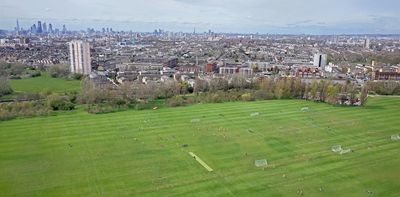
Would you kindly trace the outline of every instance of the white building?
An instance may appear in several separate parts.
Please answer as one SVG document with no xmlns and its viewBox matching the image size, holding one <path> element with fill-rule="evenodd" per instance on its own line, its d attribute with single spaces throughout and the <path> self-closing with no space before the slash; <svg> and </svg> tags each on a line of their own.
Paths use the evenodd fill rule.
<svg viewBox="0 0 400 197">
<path fill-rule="evenodd" d="M 238 68 L 234 67 L 220 67 L 219 74 L 228 75 L 232 75 L 237 73 Z"/>
<path fill-rule="evenodd" d="M 315 54 L 314 57 L 314 64 L 312 64 L 316 67 L 321 68 L 323 69 L 327 64 L 327 55 L 325 54 Z"/>
<path fill-rule="evenodd" d="M 370 39 L 366 38 L 364 41 L 364 48 L 366 49 L 370 49 Z"/>
<path fill-rule="evenodd" d="M 90 50 L 90 46 L 88 42 L 86 42 L 78 40 L 74 40 L 69 43 L 70 57 L 70 71 L 73 73 L 78 73 L 82 74 L 87 75 L 91 73 L 91 65 Z"/>
<path fill-rule="evenodd" d="M 240 68 L 239 71 L 240 74 L 244 76 L 248 76 L 246 77 L 251 76 L 253 75 L 253 69 L 251 68 Z"/>
</svg>

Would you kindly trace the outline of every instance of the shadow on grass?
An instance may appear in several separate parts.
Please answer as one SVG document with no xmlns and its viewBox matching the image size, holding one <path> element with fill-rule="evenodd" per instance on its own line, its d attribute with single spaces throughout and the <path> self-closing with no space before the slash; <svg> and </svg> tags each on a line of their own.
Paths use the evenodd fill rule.
<svg viewBox="0 0 400 197">
<path fill-rule="evenodd" d="M 377 105 L 368 105 L 363 107 L 365 108 L 363 109 L 368 109 L 375 110 L 379 109 L 380 110 L 385 109 L 385 107 Z"/>
</svg>

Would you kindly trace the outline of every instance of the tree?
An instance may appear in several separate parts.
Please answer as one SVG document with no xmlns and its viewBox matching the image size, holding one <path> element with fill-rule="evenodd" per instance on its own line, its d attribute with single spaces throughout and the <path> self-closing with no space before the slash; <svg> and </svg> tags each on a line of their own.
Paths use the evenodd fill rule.
<svg viewBox="0 0 400 197">
<path fill-rule="evenodd" d="M 261 99 L 273 99 L 274 97 L 274 85 L 272 80 L 268 78 L 265 78 L 261 80 L 258 85 L 259 89 L 256 92 L 256 98 Z"/>
<path fill-rule="evenodd" d="M 235 89 L 245 89 L 249 87 L 249 83 L 246 81 L 245 77 L 238 75 L 236 75 L 232 77 L 230 86 Z"/>
<path fill-rule="evenodd" d="M 178 92 L 181 94 L 185 94 L 189 93 L 189 90 L 190 86 L 188 82 L 184 81 L 182 81 L 179 85 L 180 89 L 179 87 L 180 91 Z"/>
<path fill-rule="evenodd" d="M 284 85 L 283 98 L 288 99 L 293 97 L 292 93 L 293 81 L 291 78 L 284 78 L 283 81 L 284 81 Z"/>
<path fill-rule="evenodd" d="M 339 86 L 331 84 L 329 84 L 326 90 L 326 93 L 325 102 L 332 104 L 336 104 L 339 97 L 340 90 Z"/>
<path fill-rule="evenodd" d="M 321 101 L 325 101 L 325 100 L 327 93 L 327 88 L 331 83 L 330 81 L 326 82 L 328 81 L 323 80 L 319 82 L 319 88 L 320 96 L 319 94 L 320 100 Z"/>
<path fill-rule="evenodd" d="M 302 98 L 303 95 L 305 90 L 305 83 L 304 85 L 300 78 L 296 78 L 292 83 L 293 83 L 292 86 L 292 94 L 293 98 Z"/>
<path fill-rule="evenodd" d="M 207 81 L 197 78 L 195 81 L 194 88 L 194 92 L 197 94 L 201 92 L 205 92 L 208 91 L 208 85 Z"/>
<path fill-rule="evenodd" d="M 124 82 L 124 83 L 120 85 L 119 90 L 119 95 L 126 101 L 131 103 L 135 102 L 137 98 L 134 91 L 134 84 L 130 82 Z"/>
<path fill-rule="evenodd" d="M 149 100 L 151 100 L 157 97 L 156 92 L 157 89 L 156 84 L 152 83 L 147 83 L 149 84 L 139 84 L 135 85 L 135 92 L 137 96 L 138 99 L 141 99 L 145 101 L 146 102 Z"/>
<path fill-rule="evenodd" d="M 385 95 L 393 95 L 396 89 L 399 85 L 400 84 L 395 81 L 385 81 L 383 84 L 383 91 Z"/>
<path fill-rule="evenodd" d="M 274 94 L 275 98 L 280 99 L 282 99 L 285 93 L 285 81 L 283 80 L 278 80 L 278 82 L 277 82 L 274 90 Z"/>
<path fill-rule="evenodd" d="M 364 106 L 366 104 L 368 97 L 368 89 L 367 87 L 363 87 L 360 94 L 360 98 L 361 106 Z"/>
<path fill-rule="evenodd" d="M 7 77 L 13 76 L 14 77 L 20 77 L 20 75 L 24 72 L 25 68 L 25 67 L 23 64 L 19 63 L 14 63 L 0 62 L 0 76 Z"/>
<path fill-rule="evenodd" d="M 181 86 L 178 82 L 174 81 L 167 81 L 167 82 L 160 84 L 158 88 L 158 92 L 157 93 L 158 97 L 163 98 L 170 98 L 176 95 L 179 95 L 181 90 Z"/>
<path fill-rule="evenodd" d="M 9 75 L 8 68 L 9 70 L 9 64 L 6 62 L 0 61 L 0 77 L 8 77 Z"/>
<path fill-rule="evenodd" d="M 117 98 L 117 94 L 118 95 L 116 90 L 97 87 L 90 79 L 84 79 L 81 83 L 82 88 L 81 89 L 79 96 L 78 94 L 78 99 L 81 104 L 91 104 L 108 103 L 112 103 L 115 98 Z"/>
<path fill-rule="evenodd" d="M 9 74 L 13 76 L 17 76 L 21 75 L 24 71 L 25 70 L 25 66 L 19 63 L 13 63 L 12 65 L 11 63 L 10 72 Z"/>
<path fill-rule="evenodd" d="M 1 77 L 0 80 L 0 96 L 7 95 L 7 94 L 11 94 L 13 91 L 8 79 L 5 77 Z"/>
<path fill-rule="evenodd" d="M 395 81 L 374 82 L 373 82 L 371 81 L 372 82 L 368 82 L 367 85 L 368 90 L 370 90 L 378 94 L 385 95 L 396 95 L 400 94 L 400 83 Z"/>
<path fill-rule="evenodd" d="M 357 87 L 354 83 L 353 85 L 350 85 L 349 89 L 350 99 L 350 103 L 352 106 L 355 102 L 357 94 Z"/>
<path fill-rule="evenodd" d="M 67 77 L 70 73 L 68 65 L 58 64 L 54 65 L 51 65 L 48 69 L 49 74 L 53 77 L 56 78 L 63 78 Z"/>
<path fill-rule="evenodd" d="M 311 96 L 310 90 L 311 88 L 309 83 L 305 83 L 304 86 L 304 90 L 303 97 L 301 98 L 308 100 Z"/>
<path fill-rule="evenodd" d="M 81 83 L 81 88 L 82 86 L 79 96 L 78 94 L 78 99 L 81 104 L 94 104 L 96 101 L 97 90 L 94 83 L 88 79 L 84 79 Z"/>
<path fill-rule="evenodd" d="M 316 100 L 319 93 L 318 94 L 319 86 L 318 82 L 314 80 L 311 85 L 310 90 L 310 95 L 312 99 Z"/>
<path fill-rule="evenodd" d="M 214 92 L 220 90 L 224 90 L 224 91 L 228 90 L 229 87 L 228 82 L 226 79 L 219 78 L 215 78 L 210 81 L 210 91 Z"/>
</svg>

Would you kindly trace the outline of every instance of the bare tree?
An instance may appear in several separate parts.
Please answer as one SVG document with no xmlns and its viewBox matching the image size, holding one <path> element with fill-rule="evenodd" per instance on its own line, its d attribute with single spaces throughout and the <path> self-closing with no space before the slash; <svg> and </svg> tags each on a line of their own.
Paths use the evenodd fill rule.
<svg viewBox="0 0 400 197">
<path fill-rule="evenodd" d="M 214 92 L 218 90 L 224 90 L 224 91 L 228 90 L 229 86 L 228 85 L 228 81 L 225 79 L 219 78 L 215 78 L 210 81 L 210 91 Z"/>
<path fill-rule="evenodd" d="M 305 83 L 304 85 L 300 78 L 297 78 L 292 81 L 292 94 L 294 98 L 301 98 L 303 96 L 305 89 Z"/>
<path fill-rule="evenodd" d="M 7 94 L 11 94 L 13 91 L 12 89 L 9 81 L 8 78 L 4 77 L 1 77 L 0 80 L 0 96 L 7 95 Z"/>
<path fill-rule="evenodd" d="M 237 75 L 233 76 L 230 83 L 230 87 L 237 89 L 245 89 L 249 87 L 249 83 L 246 81 L 245 77 L 244 77 L 240 75 Z"/>
<path fill-rule="evenodd" d="M 56 78 L 60 78 L 67 77 L 70 73 L 70 71 L 68 65 L 62 64 L 58 64 L 54 65 L 51 65 L 48 69 L 49 74 L 53 77 Z"/>
<path fill-rule="evenodd" d="M 160 84 L 158 90 L 157 95 L 162 98 L 170 98 L 176 95 L 179 95 L 181 90 L 181 86 L 178 82 L 174 81 L 167 81 L 167 82 Z"/>
<path fill-rule="evenodd" d="M 209 87 L 208 89 L 208 85 L 207 81 L 197 78 L 195 82 L 194 88 L 194 92 L 197 94 L 201 92 L 205 92 L 208 91 Z"/>
<path fill-rule="evenodd" d="M 368 89 L 367 87 L 363 87 L 360 94 L 360 98 L 361 106 L 364 106 L 366 103 L 368 99 Z"/>
</svg>

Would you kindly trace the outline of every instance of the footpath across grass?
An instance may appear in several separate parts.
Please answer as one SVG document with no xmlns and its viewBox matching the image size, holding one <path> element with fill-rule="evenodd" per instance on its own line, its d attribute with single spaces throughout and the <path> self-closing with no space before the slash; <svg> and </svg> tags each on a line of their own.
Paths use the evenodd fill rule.
<svg viewBox="0 0 400 197">
<path fill-rule="evenodd" d="M 400 196 L 400 141 L 391 140 L 391 135 L 400 134 L 399 120 L 400 114 L 400 98 L 375 97 L 370 98 L 366 107 L 337 107 L 326 104 L 299 100 L 281 100 L 250 102 L 238 102 L 215 104 L 198 104 L 186 107 L 138 111 L 132 110 L 108 114 L 93 115 L 80 110 L 60 114 L 56 116 L 29 118 L 0 122 L 0 196 L 302 196 L 343 196 L 350 197 L 375 196 L 396 197 Z M 193 152 L 200 156 L 214 170 L 210 173 L 194 159 L 188 153 Z M 339 154 L 331 151 L 335 144 L 352 151 L 345 154 Z M 254 161 L 268 159 L 268 168 L 257 168 Z"/>
</svg>

